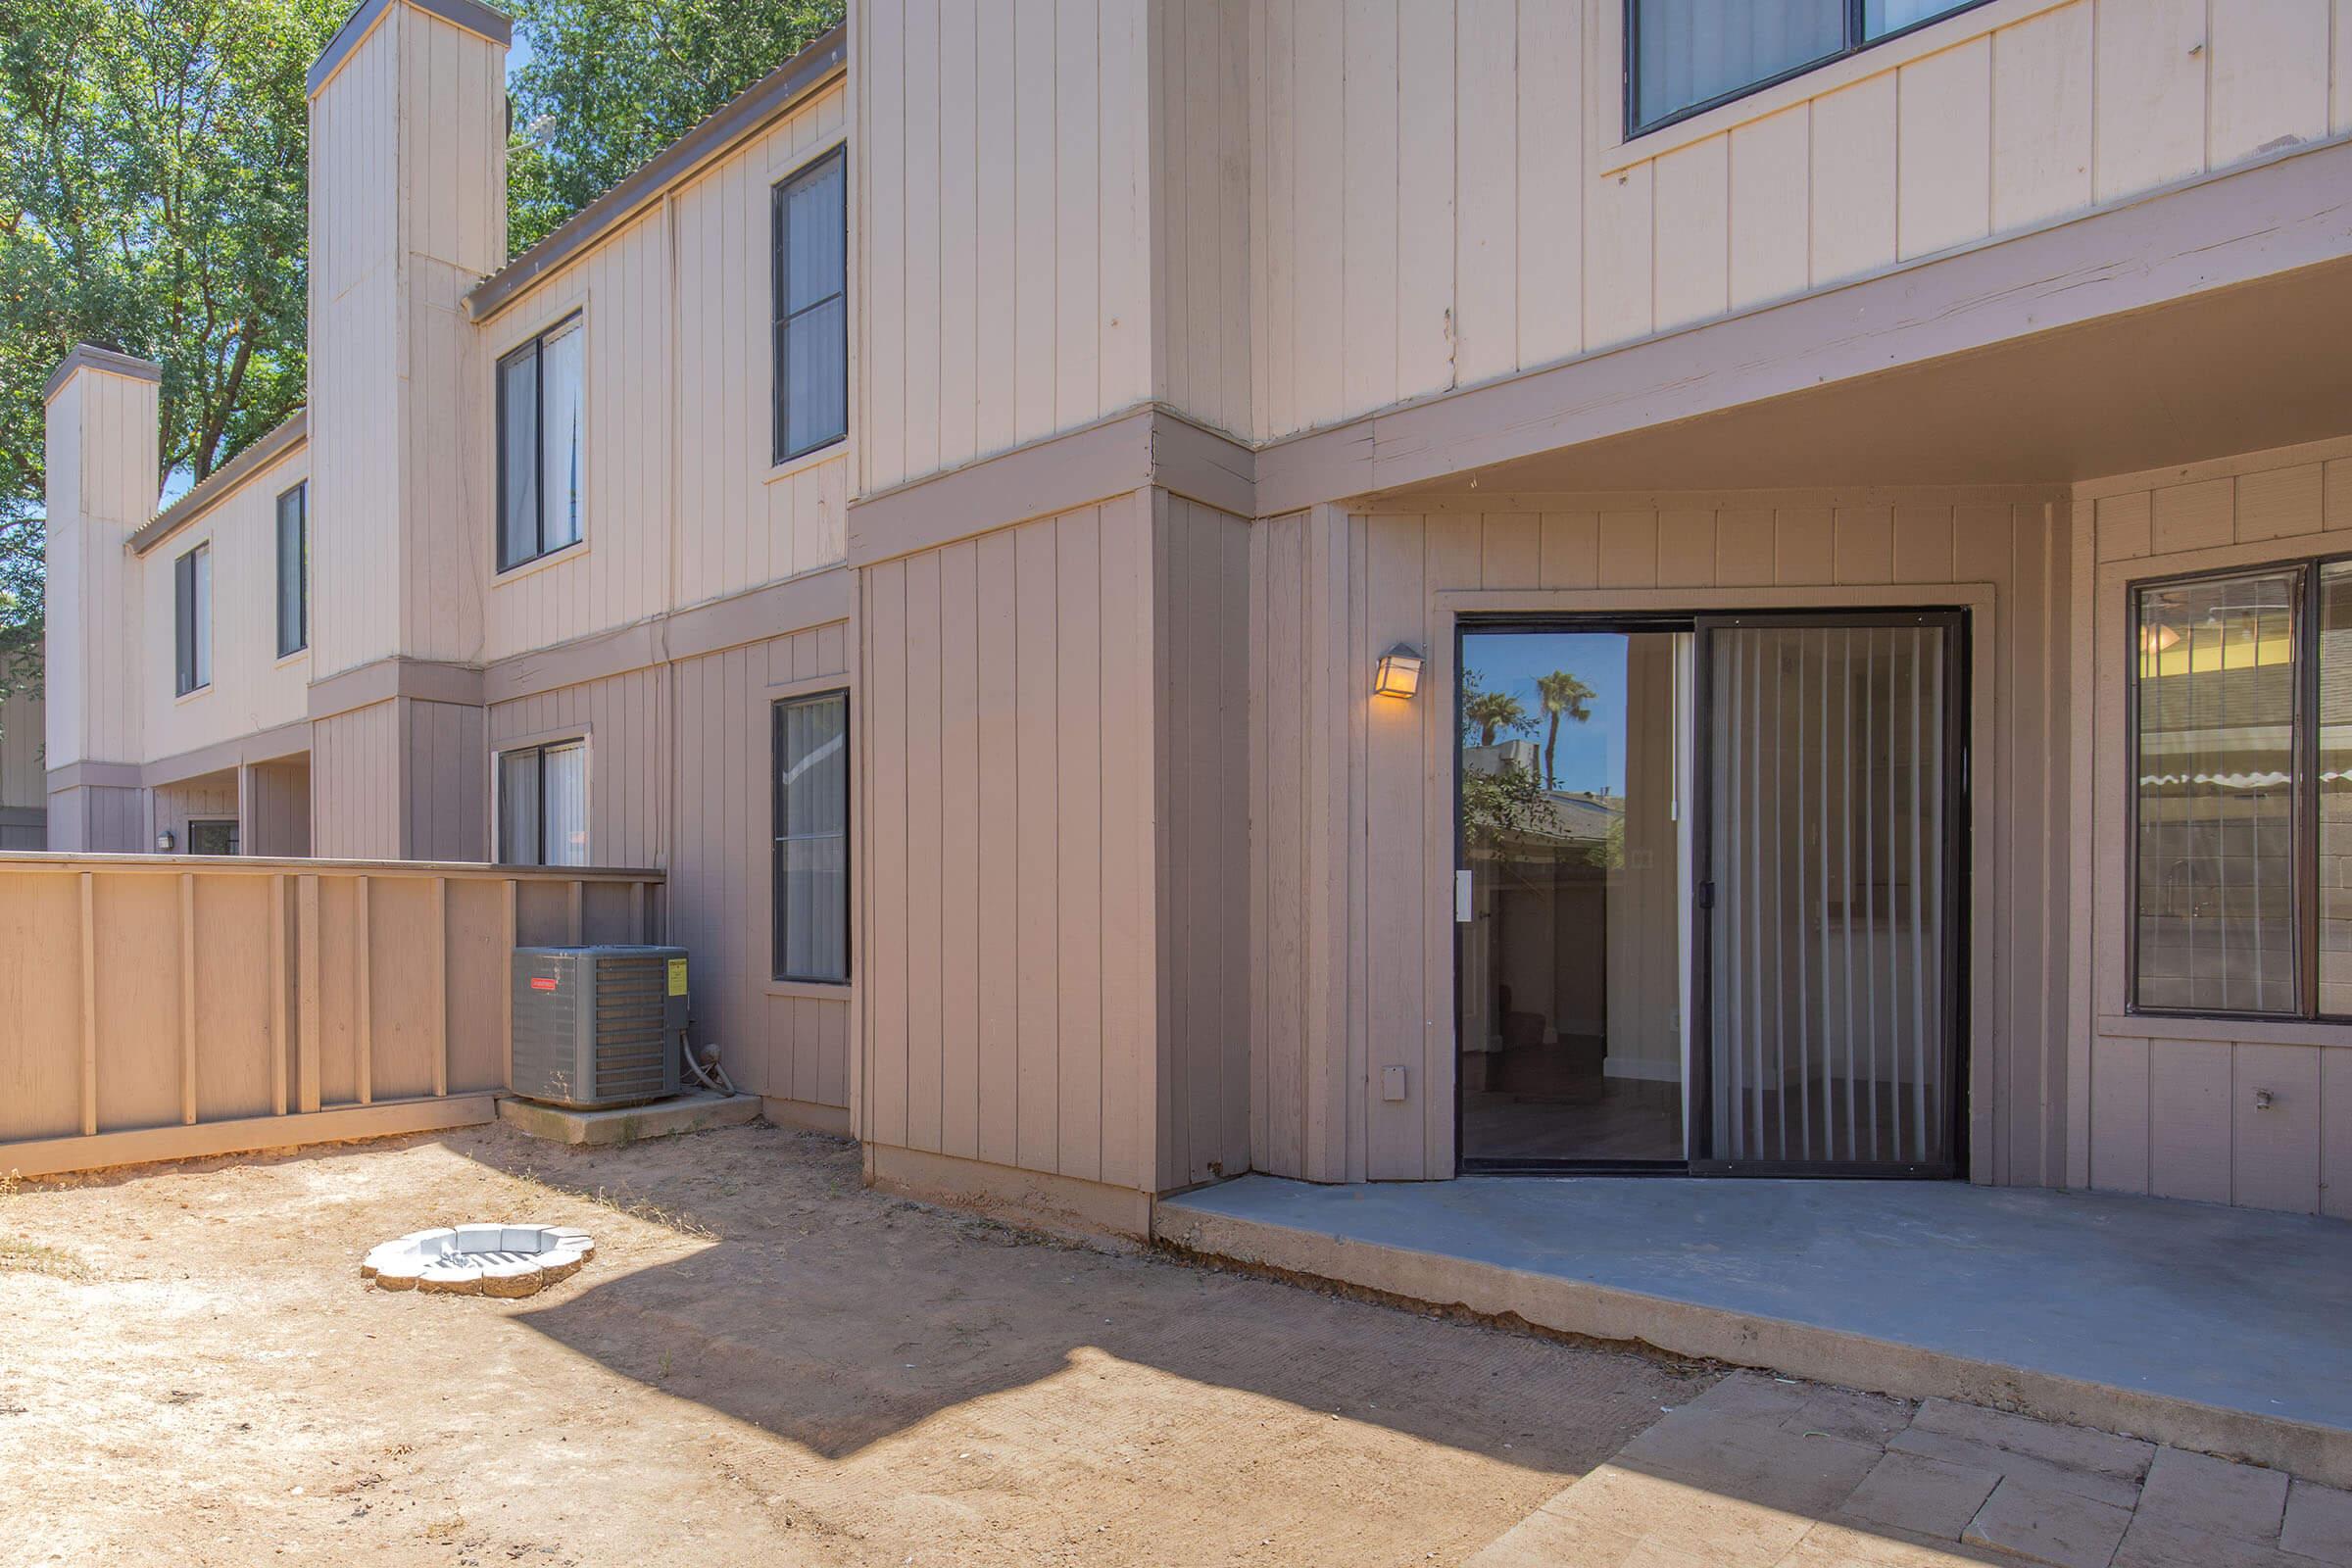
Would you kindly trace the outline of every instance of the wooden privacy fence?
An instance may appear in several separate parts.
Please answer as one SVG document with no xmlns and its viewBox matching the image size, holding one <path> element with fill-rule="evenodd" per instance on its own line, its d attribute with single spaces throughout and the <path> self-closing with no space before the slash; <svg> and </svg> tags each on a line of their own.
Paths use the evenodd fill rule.
<svg viewBox="0 0 2352 1568">
<path fill-rule="evenodd" d="M 529 945 L 660 940 L 663 874 L 653 870 L 195 857 L 0 854 L 0 1172 L 25 1175 L 485 1122 L 509 1080 L 511 949 Z"/>
</svg>

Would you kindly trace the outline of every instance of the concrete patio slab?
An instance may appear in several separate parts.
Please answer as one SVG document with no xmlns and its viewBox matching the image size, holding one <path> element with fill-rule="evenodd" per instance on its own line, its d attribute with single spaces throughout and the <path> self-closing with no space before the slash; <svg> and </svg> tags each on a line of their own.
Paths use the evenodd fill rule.
<svg viewBox="0 0 2352 1568">
<path fill-rule="evenodd" d="M 1322 1186 L 1253 1175 L 1161 1201 L 1154 1235 L 1173 1248 L 1589 1335 L 1916 1398 L 1945 1396 L 2267 1464 L 2337 1486 L 2352 1484 L 2352 1228 L 2339 1221 L 2169 1200 L 1956 1184 L 1600 1178 L 1467 1178 L 1446 1183 Z"/>
</svg>

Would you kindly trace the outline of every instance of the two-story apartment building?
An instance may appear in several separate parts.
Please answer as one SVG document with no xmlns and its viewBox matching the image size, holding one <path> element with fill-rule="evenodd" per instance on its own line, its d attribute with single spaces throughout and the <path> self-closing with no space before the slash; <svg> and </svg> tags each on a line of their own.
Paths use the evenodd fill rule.
<svg viewBox="0 0 2352 1568">
<path fill-rule="evenodd" d="M 2352 0 L 1884 0 L 1710 7 L 1652 0 L 1014 0 L 979 7 L 875 0 L 521 257 L 505 257 L 503 19 L 468 0 L 368 0 L 312 73 L 312 390 L 308 413 L 156 516 L 152 367 L 84 350 L 51 387 L 51 843 L 663 866 L 669 935 L 695 952 L 700 1025 L 778 1118 L 856 1133 L 877 1181 L 991 1196 L 1142 1232 L 1157 1195 L 1249 1170 L 1345 1183 L 1532 1167 L 1950 1176 L 2352 1213 L 2352 947 L 2340 834 L 2352 398 Z"/>
</svg>

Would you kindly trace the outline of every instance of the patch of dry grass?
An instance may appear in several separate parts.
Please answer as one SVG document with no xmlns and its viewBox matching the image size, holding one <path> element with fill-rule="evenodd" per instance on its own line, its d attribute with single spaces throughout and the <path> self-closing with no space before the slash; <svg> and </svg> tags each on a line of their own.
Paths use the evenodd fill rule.
<svg viewBox="0 0 2352 1568">
<path fill-rule="evenodd" d="M 0 1224 L 0 1272 L 24 1272 L 38 1273 L 73 1282 L 84 1282 L 92 1278 L 92 1271 L 81 1257 L 64 1249 L 16 1237 Z M 0 1173 L 0 1219 L 4 1219 L 21 1184 L 17 1172 Z"/>
</svg>

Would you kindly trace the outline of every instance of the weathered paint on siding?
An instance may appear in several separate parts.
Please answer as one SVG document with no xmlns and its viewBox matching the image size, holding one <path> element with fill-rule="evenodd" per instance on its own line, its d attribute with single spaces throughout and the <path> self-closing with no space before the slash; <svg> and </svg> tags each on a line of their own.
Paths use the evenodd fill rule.
<svg viewBox="0 0 2352 1568">
<path fill-rule="evenodd" d="M 2090 523 L 2077 543 L 2073 613 L 2086 635 L 2071 671 L 2077 702 L 2097 715 L 2076 738 L 2079 784 L 2071 799 L 2078 841 L 2076 972 L 2083 977 L 2075 1021 L 2076 1148 L 2069 1182 L 2103 1189 L 2352 1217 L 2352 1054 L 2341 1026 L 2140 1017 L 2128 1014 L 2126 882 L 2132 804 L 2125 696 L 2130 674 L 2132 582 L 2192 571 L 2240 568 L 2352 549 L 2352 438 L 2087 483 L 2077 488 L 2077 512 Z M 2271 1090 L 2275 1104 L 2258 1112 L 2254 1096 Z"/>
<path fill-rule="evenodd" d="M 853 162 L 860 265 L 859 493 L 870 493 L 1127 409 L 1152 395 L 1151 36 L 1154 29 L 1149 0 L 1000 0 L 983 6 L 924 0 L 875 0 L 860 7 L 853 62 L 859 107 Z"/>
<path fill-rule="evenodd" d="M 2069 698 L 2066 688 L 2068 508 L 2000 494 L 1945 491 L 1546 499 L 1544 511 L 1355 515 L 1325 508 L 1261 523 L 1252 534 L 1251 889 L 1252 1165 L 1320 1181 L 1452 1175 L 1455 1062 L 1452 938 L 1452 608 L 1461 592 L 1510 593 L 1512 610 L 1693 609 L 1742 590 L 1769 590 L 1768 603 L 1833 603 L 1916 586 L 1910 603 L 1938 604 L 1984 584 L 1991 602 L 1972 631 L 1994 678 L 1976 692 L 1979 748 L 1972 760 L 1980 850 L 1972 897 L 1981 916 L 1971 994 L 1972 1177 L 1997 1183 L 2055 1184 L 2065 1171 L 2068 882 L 2063 873 Z M 1378 653 L 1400 640 L 1428 653 L 1421 696 L 1409 704 L 1372 700 L 1368 680 Z M 1406 1069 L 1407 1100 L 1384 1103 L 1369 1088 L 1391 1064 Z"/>
<path fill-rule="evenodd" d="M 1250 280 L 1257 318 L 1251 434 L 1265 439 L 1638 338 L 2073 213 L 2292 145 L 2352 131 L 2352 0 L 1999 0 L 1627 144 L 1622 136 L 1620 0 L 1513 5 L 1509 0 L 1267 0 L 1250 12 Z"/>
</svg>

